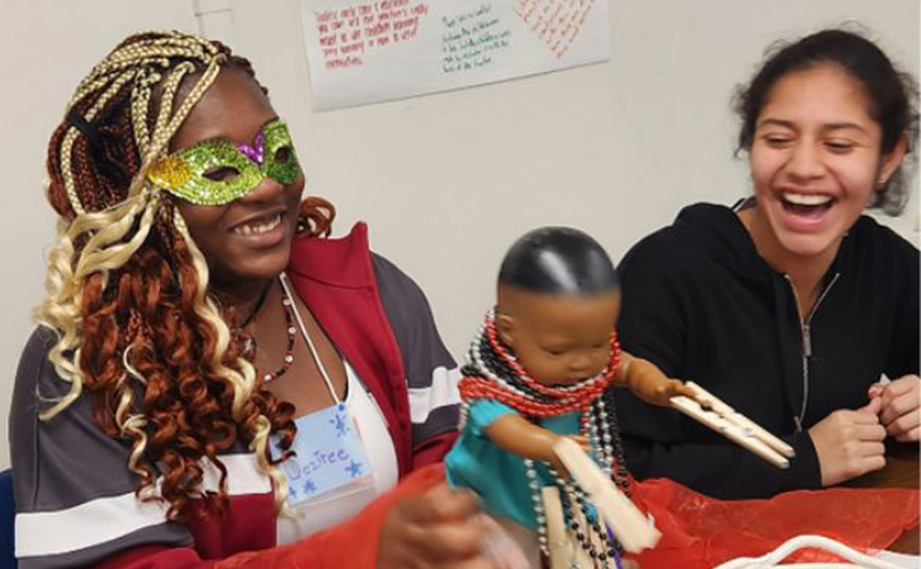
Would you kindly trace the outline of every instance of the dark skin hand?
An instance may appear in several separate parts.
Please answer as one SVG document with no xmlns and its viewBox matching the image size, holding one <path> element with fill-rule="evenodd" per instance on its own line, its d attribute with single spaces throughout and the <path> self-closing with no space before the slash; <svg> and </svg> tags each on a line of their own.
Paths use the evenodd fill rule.
<svg viewBox="0 0 921 569">
<path fill-rule="evenodd" d="M 503 569 L 503 565 L 482 557 L 483 545 L 488 538 L 489 526 L 478 521 L 482 515 L 478 498 L 472 492 L 454 490 L 441 483 L 420 495 L 405 498 L 396 504 L 387 517 L 381 532 L 377 569 Z"/>
</svg>

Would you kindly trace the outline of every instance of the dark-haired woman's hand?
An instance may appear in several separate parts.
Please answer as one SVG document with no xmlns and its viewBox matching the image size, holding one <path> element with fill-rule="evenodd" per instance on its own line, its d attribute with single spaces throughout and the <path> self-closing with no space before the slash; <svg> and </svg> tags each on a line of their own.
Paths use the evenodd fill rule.
<svg viewBox="0 0 921 569">
<path fill-rule="evenodd" d="M 901 442 L 917 442 L 921 436 L 921 379 L 916 375 L 907 375 L 886 384 L 875 384 L 870 388 L 869 397 L 879 397 L 881 401 L 881 408 L 879 414 L 880 421 L 887 431 L 888 435 Z"/>
<path fill-rule="evenodd" d="M 394 506 L 384 523 L 381 534 L 377 569 L 503 569 L 513 566 L 509 563 L 488 558 L 486 553 L 493 527 L 484 522 L 477 497 L 472 492 L 455 490 L 444 484 L 440 484 L 419 495 L 405 498 Z"/>
<path fill-rule="evenodd" d="M 856 410 L 838 409 L 809 429 L 808 433 L 814 445 L 819 462 L 822 486 L 831 486 L 885 467 L 884 446 L 883 441 L 886 435 L 886 430 L 881 424 L 878 416 L 882 407 L 880 397 L 873 397 L 866 406 Z"/>
</svg>

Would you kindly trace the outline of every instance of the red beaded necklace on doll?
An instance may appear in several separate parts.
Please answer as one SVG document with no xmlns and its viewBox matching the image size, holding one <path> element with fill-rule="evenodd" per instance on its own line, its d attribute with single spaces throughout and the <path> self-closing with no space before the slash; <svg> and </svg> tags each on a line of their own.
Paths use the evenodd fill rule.
<svg viewBox="0 0 921 569">
<path fill-rule="evenodd" d="M 489 362 L 483 362 L 477 340 L 471 348 L 471 366 L 466 366 L 464 371 L 474 371 L 478 373 L 465 376 L 458 384 L 462 399 L 467 402 L 477 399 L 490 399 L 504 403 L 525 416 L 536 417 L 560 416 L 577 410 L 586 411 L 591 403 L 597 399 L 614 380 L 620 359 L 620 347 L 615 332 L 610 337 L 611 354 L 606 368 L 599 375 L 565 387 L 550 387 L 535 381 L 502 344 L 496 331 L 494 314 L 489 312 L 480 336 L 484 333 L 493 353 L 499 357 L 514 374 L 516 379 L 530 390 L 544 396 L 538 398 L 511 384 L 508 379 L 491 372 Z"/>
</svg>

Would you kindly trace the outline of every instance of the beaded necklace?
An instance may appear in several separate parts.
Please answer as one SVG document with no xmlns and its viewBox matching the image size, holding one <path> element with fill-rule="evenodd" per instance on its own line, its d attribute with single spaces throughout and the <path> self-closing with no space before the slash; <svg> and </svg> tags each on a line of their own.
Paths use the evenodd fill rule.
<svg viewBox="0 0 921 569">
<path fill-rule="evenodd" d="M 294 363 L 294 347 L 297 330 L 294 325 L 293 306 L 293 301 L 289 296 L 285 295 L 282 299 L 285 317 L 285 325 L 287 336 L 287 343 L 286 352 L 281 366 L 274 372 L 267 372 L 264 376 L 264 382 L 267 383 L 280 377 L 286 373 Z"/>
<path fill-rule="evenodd" d="M 461 429 L 465 425 L 470 404 L 477 399 L 490 399 L 506 404 L 528 418 L 547 418 L 580 411 L 580 433 L 590 441 L 593 455 L 614 482 L 629 496 L 631 483 L 624 462 L 622 445 L 614 414 L 613 399 L 607 389 L 615 379 L 620 360 L 620 348 L 615 332 L 610 337 L 611 355 L 607 365 L 598 375 L 568 386 L 554 387 L 543 385 L 532 378 L 498 337 L 495 325 L 495 310 L 490 310 L 469 350 L 469 361 L 463 368 L 459 388 L 462 400 L 461 415 Z M 597 568 L 621 567 L 620 558 L 621 547 L 591 509 L 587 495 L 574 480 L 568 479 L 553 470 L 567 527 Z M 533 460 L 524 459 L 525 472 L 527 476 L 538 530 L 538 540 L 542 554 L 549 560 L 549 553 L 545 511 L 541 495 L 541 485 Z"/>
<path fill-rule="evenodd" d="M 284 288 L 281 302 L 284 310 L 287 345 L 281 366 L 275 372 L 266 372 L 262 378 L 265 383 L 275 380 L 285 374 L 292 367 L 294 360 L 294 347 L 297 331 L 294 322 L 294 307 L 292 299 Z M 241 344 L 243 355 L 250 359 L 254 358 L 257 348 L 257 342 L 254 336 L 248 335 L 243 331 L 251 323 L 263 305 L 271 288 L 271 282 L 264 289 L 257 301 L 255 306 L 243 324 L 233 330 Z"/>
</svg>

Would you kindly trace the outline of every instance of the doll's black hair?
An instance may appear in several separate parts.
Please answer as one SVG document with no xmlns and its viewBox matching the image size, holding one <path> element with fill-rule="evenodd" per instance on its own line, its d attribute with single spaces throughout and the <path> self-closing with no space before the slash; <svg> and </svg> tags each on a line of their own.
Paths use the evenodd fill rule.
<svg viewBox="0 0 921 569">
<path fill-rule="evenodd" d="M 499 283 L 514 286 L 528 291 L 569 296 L 587 296 L 617 290 L 619 285 L 616 269 L 602 246 L 594 239 L 582 231 L 566 227 L 543 227 L 529 232 L 517 240 L 508 251 L 502 263 L 499 275 Z"/>
</svg>

